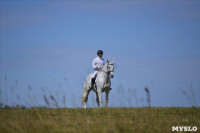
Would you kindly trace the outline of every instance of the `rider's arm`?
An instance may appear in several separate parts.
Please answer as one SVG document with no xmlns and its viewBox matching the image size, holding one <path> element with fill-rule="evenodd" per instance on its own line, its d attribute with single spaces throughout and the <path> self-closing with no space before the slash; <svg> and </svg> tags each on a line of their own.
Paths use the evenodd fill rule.
<svg viewBox="0 0 200 133">
<path fill-rule="evenodd" d="M 92 63 L 92 66 L 94 70 L 97 69 L 98 66 L 96 60 L 94 59 Z"/>
</svg>

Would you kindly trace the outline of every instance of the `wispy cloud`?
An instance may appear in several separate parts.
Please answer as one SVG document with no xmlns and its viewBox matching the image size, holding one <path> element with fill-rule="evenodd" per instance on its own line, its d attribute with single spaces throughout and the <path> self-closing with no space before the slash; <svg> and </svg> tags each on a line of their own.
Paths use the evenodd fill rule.
<svg viewBox="0 0 200 133">
<path fill-rule="evenodd" d="M 153 80 L 174 81 L 199 81 L 200 77 L 200 57 L 198 56 L 184 56 L 182 57 L 160 58 L 146 59 L 148 58 L 142 59 L 121 59 L 118 61 L 119 67 L 119 69 L 124 71 L 119 71 L 119 74 L 125 78 L 132 79 L 150 80 L 155 81 Z"/>
<path fill-rule="evenodd" d="M 143 18 L 160 19 L 164 19 L 167 21 L 173 21 L 177 19 L 183 19 L 187 20 L 200 19 L 200 11 L 198 7 L 200 6 L 200 2 L 196 1 L 60 1 L 30 2 L 25 2 L 21 1 L 14 6 L 10 6 L 7 4 L 2 3 L 1 8 L 2 6 L 1 13 L 1 29 L 10 28 L 29 26 L 34 26 L 60 20 L 60 21 L 67 17 L 69 14 L 78 13 L 83 15 L 86 14 L 91 14 L 95 13 L 97 15 L 103 14 L 104 15 L 108 15 L 111 17 L 128 16 L 132 18 L 138 19 Z M 193 5 L 195 7 L 193 10 Z M 12 9 L 10 11 L 7 9 Z M 24 3 L 22 7 L 22 3 Z M 14 7 L 13 9 L 10 7 Z"/>
<path fill-rule="evenodd" d="M 179 13 L 179 17 L 185 20 L 200 20 L 200 10 L 189 10 L 187 11 L 183 11 Z"/>
<path fill-rule="evenodd" d="M 0 19 L 1 24 L 1 26 L 0 24 L 1 29 L 13 28 L 24 27 L 36 26 L 47 23 L 50 19 L 51 20 L 50 18 L 44 15 L 35 13 L 25 13 L 27 12 L 21 13 L 13 12 L 11 13 L 5 13 L 1 14 L 1 21 Z"/>
<path fill-rule="evenodd" d="M 7 54 L 2 56 L 1 65 L 1 69 L 6 70 L 12 69 L 17 68 L 15 69 L 22 67 L 22 68 L 39 67 L 49 68 L 60 67 L 64 68 L 71 67 L 77 68 L 76 66 L 84 65 L 91 62 L 95 52 L 88 52 L 91 51 L 96 51 L 95 49 L 91 48 L 84 48 L 78 49 L 80 48 L 65 46 L 60 47 L 58 46 L 48 46 L 44 47 L 40 46 L 40 47 L 29 48 L 27 47 L 21 48 L 17 50 L 13 50 L 7 51 Z M 5 56 L 9 54 L 9 57 Z"/>
</svg>

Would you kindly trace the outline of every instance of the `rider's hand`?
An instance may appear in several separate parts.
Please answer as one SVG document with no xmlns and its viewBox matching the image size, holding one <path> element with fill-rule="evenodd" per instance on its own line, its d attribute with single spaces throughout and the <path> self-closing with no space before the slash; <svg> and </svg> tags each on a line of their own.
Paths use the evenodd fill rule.
<svg viewBox="0 0 200 133">
<path fill-rule="evenodd" d="M 97 66 L 97 69 L 101 69 L 101 67 L 99 66 Z"/>
</svg>

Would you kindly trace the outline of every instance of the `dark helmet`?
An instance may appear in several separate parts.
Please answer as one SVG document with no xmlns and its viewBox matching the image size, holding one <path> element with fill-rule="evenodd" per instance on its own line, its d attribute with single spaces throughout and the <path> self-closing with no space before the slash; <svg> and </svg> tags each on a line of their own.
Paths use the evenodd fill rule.
<svg viewBox="0 0 200 133">
<path fill-rule="evenodd" d="M 97 56 L 99 54 L 103 54 L 103 51 L 102 50 L 98 50 L 97 52 Z"/>
</svg>

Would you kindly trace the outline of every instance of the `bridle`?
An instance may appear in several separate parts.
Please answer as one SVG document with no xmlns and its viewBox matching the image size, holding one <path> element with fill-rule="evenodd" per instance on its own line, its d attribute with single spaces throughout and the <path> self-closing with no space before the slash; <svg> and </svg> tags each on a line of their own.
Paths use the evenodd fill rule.
<svg viewBox="0 0 200 133">
<path fill-rule="evenodd" d="M 112 71 L 113 72 L 113 71 L 114 70 L 110 71 L 107 72 L 102 69 L 101 68 L 102 71 L 109 75 Z"/>
<path fill-rule="evenodd" d="M 107 72 L 102 69 L 101 68 L 102 71 L 109 75 L 111 72 L 114 72 L 114 68 L 112 71 L 109 71 Z"/>
</svg>

